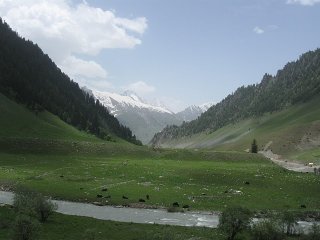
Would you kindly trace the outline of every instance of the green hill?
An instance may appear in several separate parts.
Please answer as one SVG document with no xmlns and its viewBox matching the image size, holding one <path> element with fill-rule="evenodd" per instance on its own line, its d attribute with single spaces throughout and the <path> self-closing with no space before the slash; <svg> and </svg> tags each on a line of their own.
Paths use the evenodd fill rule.
<svg viewBox="0 0 320 240">
<path fill-rule="evenodd" d="M 0 19 L 0 92 L 11 99 L 26 106 L 34 112 L 48 111 L 57 116 L 65 122 L 79 129 L 95 135 L 100 138 L 110 140 L 111 136 L 117 136 L 130 142 L 137 144 L 141 144 L 132 133 L 130 129 L 120 124 L 116 118 L 110 114 L 106 108 L 98 101 L 88 94 L 84 92 L 79 88 L 78 84 L 74 82 L 58 68 L 54 62 L 35 44 L 20 37 L 4 22 Z M 46 114 L 40 114 L 44 119 Z"/>
<path fill-rule="evenodd" d="M 44 111 L 37 113 L 31 111 L 27 108 L 9 99 L 0 93 L 0 137 L 11 138 L 13 137 L 18 138 L 35 138 L 50 139 L 73 140 L 96 141 L 101 141 L 96 137 L 90 134 L 80 131 L 72 126 L 67 124 L 61 120 L 56 116 L 47 111 Z"/>
<path fill-rule="evenodd" d="M 262 116 L 249 118 L 233 124 L 229 124 L 211 133 L 202 133 L 169 140 L 162 144 L 163 147 L 186 148 L 207 148 L 219 150 L 230 150 L 245 151 L 249 150 L 252 140 L 255 139 L 258 141 L 259 149 L 262 150 L 265 148 L 272 149 L 273 152 L 298 160 L 312 161 L 320 163 L 320 110 L 319 106 L 320 98 L 318 97 L 306 103 L 295 105 L 281 111 L 271 113 L 267 113 Z"/>
</svg>

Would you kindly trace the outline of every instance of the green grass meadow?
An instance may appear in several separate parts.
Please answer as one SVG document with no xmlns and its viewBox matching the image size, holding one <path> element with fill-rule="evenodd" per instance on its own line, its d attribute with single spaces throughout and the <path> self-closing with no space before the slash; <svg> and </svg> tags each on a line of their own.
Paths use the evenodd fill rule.
<svg viewBox="0 0 320 240">
<path fill-rule="evenodd" d="M 90 231 L 95 233 L 95 240 L 104 240 L 108 239 L 117 240 L 149 240 L 153 239 L 155 240 L 170 239 L 175 240 L 194 239 L 205 240 L 214 239 L 221 240 L 225 237 L 215 229 L 198 227 L 194 228 L 152 224 L 143 224 L 125 223 L 99 220 L 85 217 L 69 216 L 57 213 L 55 213 L 47 222 L 42 224 L 39 234 L 41 240 L 69 240 L 90 239 L 92 238 L 86 238 L 86 232 Z M 12 230 L 11 225 L 15 217 L 15 213 L 12 209 L 5 207 L 0 207 L 0 239 L 11 239 Z"/>
<path fill-rule="evenodd" d="M 243 205 L 253 210 L 276 209 L 299 209 L 303 203 L 310 210 L 320 209 L 320 194 L 318 190 L 320 185 L 320 178 L 312 174 L 295 173 L 284 170 L 259 155 L 235 152 L 225 152 L 182 150 L 164 150 L 160 152 L 153 152 L 144 148 L 130 152 L 114 149 L 107 153 L 79 153 L 70 147 L 70 152 L 66 154 L 24 153 L 0 153 L 0 177 L 2 185 L 23 184 L 54 198 L 88 202 L 100 201 L 104 204 L 119 205 L 130 205 L 138 204 L 140 198 L 146 200 L 146 205 L 161 207 L 170 207 L 173 202 L 177 202 L 182 205 L 189 205 L 192 209 L 209 210 L 221 210 L 230 205 Z M 107 192 L 102 192 L 102 188 L 107 188 Z M 104 198 L 96 198 L 100 193 Z M 149 194 L 149 201 L 145 198 Z M 129 199 L 123 199 L 124 195 Z"/>
</svg>

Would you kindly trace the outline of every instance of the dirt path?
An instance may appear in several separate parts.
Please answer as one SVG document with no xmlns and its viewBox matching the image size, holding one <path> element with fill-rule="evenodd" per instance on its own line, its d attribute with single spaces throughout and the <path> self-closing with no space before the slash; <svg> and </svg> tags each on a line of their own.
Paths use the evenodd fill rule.
<svg viewBox="0 0 320 240">
<path fill-rule="evenodd" d="M 259 153 L 263 155 L 267 158 L 268 158 L 273 162 L 277 164 L 282 167 L 292 171 L 299 172 L 307 172 L 314 173 L 314 167 L 310 167 L 305 165 L 301 163 L 293 162 L 291 160 L 283 159 L 281 156 L 274 153 L 270 150 L 266 150 L 268 151 L 259 151 Z M 319 166 L 314 166 L 317 167 Z"/>
</svg>

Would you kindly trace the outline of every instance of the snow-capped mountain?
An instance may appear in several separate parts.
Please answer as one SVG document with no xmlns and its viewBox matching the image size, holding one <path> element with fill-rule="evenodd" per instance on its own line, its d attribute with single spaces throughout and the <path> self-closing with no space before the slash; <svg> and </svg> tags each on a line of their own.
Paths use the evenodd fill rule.
<svg viewBox="0 0 320 240">
<path fill-rule="evenodd" d="M 168 125 L 179 125 L 184 121 L 190 121 L 197 118 L 202 113 L 207 110 L 209 105 L 207 104 L 199 106 L 190 106 L 183 111 L 178 113 L 174 113 L 158 102 L 152 104 L 144 100 L 132 91 L 126 91 L 121 94 L 89 90 L 87 87 L 82 89 L 92 95 L 97 99 L 124 125 L 129 127 L 139 140 L 146 144 L 151 140 L 154 135 Z"/>
<path fill-rule="evenodd" d="M 206 103 L 199 106 L 193 105 L 188 107 L 182 111 L 177 113 L 176 114 L 179 119 L 181 119 L 186 122 L 191 121 L 197 118 L 204 112 L 208 110 L 213 104 L 214 103 Z"/>
<path fill-rule="evenodd" d="M 214 105 L 216 104 L 212 102 L 208 102 L 200 105 L 198 106 L 201 108 L 202 112 L 204 112 L 208 110 L 208 109 Z"/>
<path fill-rule="evenodd" d="M 148 110 L 154 112 L 173 114 L 170 110 L 163 108 L 165 107 L 154 106 L 145 102 L 138 96 L 133 92 L 131 91 L 126 91 L 122 94 L 111 93 L 109 92 L 92 91 L 93 95 L 105 106 L 109 109 L 110 112 L 116 116 L 129 108 L 132 108 Z"/>
</svg>

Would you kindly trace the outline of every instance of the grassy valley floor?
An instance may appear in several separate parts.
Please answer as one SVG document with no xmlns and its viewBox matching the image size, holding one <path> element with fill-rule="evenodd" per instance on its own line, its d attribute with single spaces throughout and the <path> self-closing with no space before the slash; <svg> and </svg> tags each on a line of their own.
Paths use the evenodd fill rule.
<svg viewBox="0 0 320 240">
<path fill-rule="evenodd" d="M 57 141 L 50 144 L 40 140 L 33 140 L 31 148 L 29 141 L 21 141 L 15 144 L 9 143 L 12 148 L 5 148 L 10 140 L 0 142 L 1 151 L 0 156 L 0 184 L 5 190 L 16 184 L 23 184 L 28 186 L 56 199 L 65 199 L 74 201 L 93 202 L 99 201 L 104 204 L 119 205 L 169 207 L 176 201 L 181 205 L 189 205 L 191 209 L 208 210 L 221 210 L 230 205 L 243 205 L 253 210 L 276 209 L 300 209 L 300 205 L 305 205 L 308 210 L 315 210 L 320 208 L 320 194 L 318 190 L 320 186 L 320 177 L 313 174 L 294 173 L 283 169 L 258 154 L 251 154 L 239 152 L 227 152 L 184 150 L 168 150 L 152 151 L 144 147 L 135 147 L 113 143 L 71 142 L 61 142 Z M 139 203 L 139 199 L 146 200 L 143 204 Z"/>
</svg>

